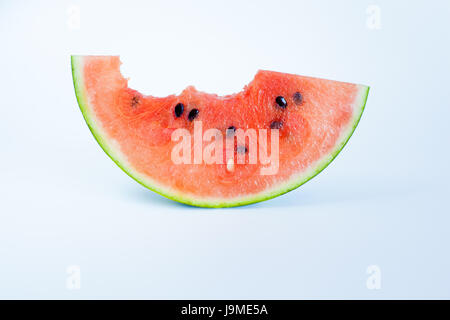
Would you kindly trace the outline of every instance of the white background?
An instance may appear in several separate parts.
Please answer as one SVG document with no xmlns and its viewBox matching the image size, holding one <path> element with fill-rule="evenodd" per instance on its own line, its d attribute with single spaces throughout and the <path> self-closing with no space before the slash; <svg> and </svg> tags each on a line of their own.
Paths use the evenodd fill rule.
<svg viewBox="0 0 450 320">
<path fill-rule="evenodd" d="M 0 298 L 376 298 L 450 298 L 449 125 L 450 121 L 449 58 L 450 3 L 446 1 L 168 1 L 73 1 L 4 1 L 0 2 L 1 142 L 0 175 Z M 239 208 L 210 210 L 185 206 L 159 196 L 133 182 L 101 151 L 85 124 L 75 98 L 70 69 L 70 54 L 121 54 L 124 74 L 131 77 L 130 85 L 147 94 L 162 96 L 180 92 L 188 85 L 194 85 L 200 90 L 225 94 L 241 90 L 259 68 L 371 85 L 366 110 L 354 135 L 337 159 L 320 175 L 297 190 L 270 201 Z M 366 286 L 368 266 L 375 265 L 381 269 L 381 289 L 371 290 Z M 69 289 L 67 267 L 74 265 L 81 269 L 80 289 Z M 368 6 L 380 8 L 380 29 L 368 28 Z"/>
</svg>

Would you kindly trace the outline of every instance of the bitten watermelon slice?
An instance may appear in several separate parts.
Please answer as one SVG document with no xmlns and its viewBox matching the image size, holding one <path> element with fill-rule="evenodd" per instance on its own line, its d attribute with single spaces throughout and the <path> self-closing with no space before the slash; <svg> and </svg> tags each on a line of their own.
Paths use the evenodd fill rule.
<svg viewBox="0 0 450 320">
<path fill-rule="evenodd" d="M 120 61 L 118 56 L 72 56 L 72 73 L 77 99 L 84 117 L 92 133 L 102 148 L 120 168 L 142 185 L 168 198 L 194 206 L 215 207 L 239 206 L 269 199 L 293 190 L 315 176 L 329 164 L 343 148 L 355 129 L 363 111 L 369 90 L 367 86 L 268 71 L 259 71 L 252 82 L 240 92 L 232 95 L 222 96 L 197 91 L 194 87 L 188 87 L 179 95 L 173 95 L 163 98 L 144 95 L 128 87 L 128 81 L 120 73 Z M 277 169 L 267 175 L 262 173 L 269 163 L 249 161 L 253 155 L 261 156 L 262 139 L 251 145 L 248 140 L 235 139 L 236 132 L 248 132 L 254 129 L 259 138 L 265 129 L 267 133 L 266 143 L 278 134 Z M 189 146 L 190 155 L 186 156 L 186 149 L 177 149 L 180 154 L 192 162 L 175 163 L 173 158 L 174 150 L 181 142 L 174 139 L 174 131 L 191 135 L 193 141 Z M 223 149 L 223 154 L 214 159 L 224 160 L 210 163 L 195 158 L 199 151 L 201 156 L 209 146 L 215 147 L 213 154 Z M 207 141 L 202 140 L 202 134 L 209 129 L 216 129 L 216 136 Z M 200 143 L 193 133 L 201 126 Z M 277 149 L 268 142 L 267 154 Z"/>
</svg>

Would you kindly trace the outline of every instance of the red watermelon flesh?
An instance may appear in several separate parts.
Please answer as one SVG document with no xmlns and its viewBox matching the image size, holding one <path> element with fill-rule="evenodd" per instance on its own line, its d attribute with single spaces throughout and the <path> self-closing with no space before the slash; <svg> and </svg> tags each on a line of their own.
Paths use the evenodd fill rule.
<svg viewBox="0 0 450 320">
<path fill-rule="evenodd" d="M 196 206 L 219 207 L 242 205 L 269 199 L 289 191 L 306 182 L 326 167 L 340 151 L 353 133 L 363 111 L 369 90 L 367 86 L 269 71 L 259 71 L 253 80 L 239 93 L 223 96 L 201 92 L 190 86 L 179 95 L 172 95 L 162 98 L 144 95 L 128 87 L 128 81 L 121 74 L 119 56 L 72 56 L 73 78 L 78 102 L 88 126 L 103 149 L 127 174 L 146 187 L 171 199 Z M 194 163 L 186 164 L 175 164 L 171 157 L 173 148 L 180 142 L 171 140 L 173 131 L 183 128 L 193 135 L 194 127 L 201 124 L 203 132 L 214 127 L 223 133 L 224 158 L 221 164 Z M 250 152 L 248 142 L 240 143 L 233 139 L 232 164 L 227 157 L 226 142 L 228 128 L 247 130 L 267 129 L 270 137 L 271 128 L 279 128 L 279 148 L 278 169 L 275 174 L 261 175 L 261 168 L 268 166 L 260 163 L 249 163 Z M 236 157 L 239 152 L 244 154 L 245 162 L 239 164 Z M 192 141 L 191 160 L 194 156 L 194 145 Z M 202 142 L 202 149 L 210 142 Z"/>
</svg>

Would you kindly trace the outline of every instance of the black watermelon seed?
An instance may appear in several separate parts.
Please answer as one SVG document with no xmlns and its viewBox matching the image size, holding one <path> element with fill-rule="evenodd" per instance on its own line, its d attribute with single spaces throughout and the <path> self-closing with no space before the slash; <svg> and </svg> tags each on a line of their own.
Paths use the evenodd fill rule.
<svg viewBox="0 0 450 320">
<path fill-rule="evenodd" d="M 175 107 L 174 110 L 175 115 L 177 118 L 181 116 L 183 114 L 184 110 L 184 105 L 182 103 L 178 103 Z"/>
<path fill-rule="evenodd" d="M 236 130 L 237 129 L 233 126 L 231 126 L 227 128 L 226 133 L 226 134 L 228 137 L 232 137 L 234 134 Z"/>
<path fill-rule="evenodd" d="M 270 128 L 273 129 L 280 129 L 284 126 L 283 125 L 282 121 L 273 121 L 272 123 L 271 121 Z"/>
<path fill-rule="evenodd" d="M 283 108 L 283 109 L 287 107 L 287 103 L 284 97 L 280 96 L 277 96 L 275 100 L 279 107 Z"/>
<path fill-rule="evenodd" d="M 199 111 L 198 109 L 193 109 L 189 112 L 188 116 L 188 120 L 190 121 L 193 121 L 198 115 Z"/>
<path fill-rule="evenodd" d="M 293 99 L 296 104 L 301 104 L 303 101 L 303 97 L 301 93 L 300 92 L 296 92 L 295 94 L 294 92 Z"/>
<path fill-rule="evenodd" d="M 236 149 L 237 152 L 241 154 L 244 154 L 248 152 L 248 150 L 246 146 L 237 146 Z"/>
<path fill-rule="evenodd" d="M 131 106 L 132 108 L 136 108 L 139 105 L 140 101 L 140 96 L 138 95 L 134 95 L 132 98 L 131 102 Z"/>
</svg>

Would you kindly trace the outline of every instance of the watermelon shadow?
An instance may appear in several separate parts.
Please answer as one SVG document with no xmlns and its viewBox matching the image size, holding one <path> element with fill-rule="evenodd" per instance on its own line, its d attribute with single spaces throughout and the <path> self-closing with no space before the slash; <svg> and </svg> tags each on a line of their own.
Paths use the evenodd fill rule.
<svg viewBox="0 0 450 320">
<path fill-rule="evenodd" d="M 374 181 L 360 180 L 346 185 L 332 184 L 315 183 L 299 187 L 299 188 L 278 197 L 251 205 L 257 208 L 265 207 L 269 208 L 316 206 L 343 203 L 369 201 L 387 201 L 392 199 L 409 195 L 418 191 L 418 184 L 407 184 L 403 181 Z"/>
<path fill-rule="evenodd" d="M 302 186 L 283 195 L 264 201 L 237 207 L 225 208 L 219 208 L 223 210 L 239 212 L 239 209 L 287 208 L 290 207 L 301 207 L 325 205 L 342 203 L 368 201 L 381 201 L 403 196 L 410 194 L 418 190 L 417 186 L 421 184 L 406 184 L 401 181 L 374 181 L 368 182 L 367 179 L 361 180 L 357 179 L 346 185 L 332 184 L 327 184 L 316 182 L 311 182 L 307 185 Z M 149 205 L 154 205 L 162 207 L 186 210 L 186 209 L 211 211 L 214 212 L 214 208 L 207 208 L 192 206 L 169 199 L 143 187 L 135 186 L 123 193 L 132 201 L 145 203 Z"/>
</svg>

